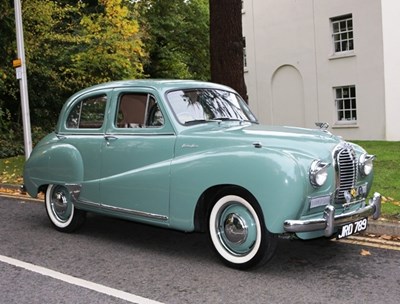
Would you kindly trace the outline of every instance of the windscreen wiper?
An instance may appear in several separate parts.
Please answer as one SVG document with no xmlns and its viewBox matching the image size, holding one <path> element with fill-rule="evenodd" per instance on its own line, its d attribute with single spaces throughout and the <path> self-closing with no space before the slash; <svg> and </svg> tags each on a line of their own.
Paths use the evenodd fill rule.
<svg viewBox="0 0 400 304">
<path fill-rule="evenodd" d="M 216 122 L 220 123 L 222 120 L 223 119 L 207 119 L 209 120 L 203 119 L 197 119 L 193 120 L 185 121 L 184 125 L 192 125 L 199 124 L 203 123 Z"/>
</svg>

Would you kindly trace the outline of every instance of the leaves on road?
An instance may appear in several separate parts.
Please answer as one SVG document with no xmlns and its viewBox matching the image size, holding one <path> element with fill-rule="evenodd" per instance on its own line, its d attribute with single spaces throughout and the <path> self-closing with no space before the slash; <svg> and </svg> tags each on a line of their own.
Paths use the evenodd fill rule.
<svg viewBox="0 0 400 304">
<path fill-rule="evenodd" d="M 370 251 L 363 249 L 361 249 L 360 255 L 363 256 L 370 256 L 371 255 Z"/>
</svg>

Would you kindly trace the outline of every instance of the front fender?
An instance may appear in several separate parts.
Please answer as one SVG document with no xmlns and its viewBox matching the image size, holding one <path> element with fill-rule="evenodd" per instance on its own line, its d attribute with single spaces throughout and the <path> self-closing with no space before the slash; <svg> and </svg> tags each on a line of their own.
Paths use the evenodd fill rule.
<svg viewBox="0 0 400 304">
<path fill-rule="evenodd" d="M 308 178 L 305 171 L 293 156 L 285 152 L 266 148 L 256 149 L 237 148 L 225 148 L 201 153 L 184 155 L 174 160 L 171 169 L 171 225 L 181 229 L 189 226 L 193 223 L 185 222 L 194 217 L 196 203 L 201 195 L 209 188 L 220 185 L 236 185 L 248 190 L 257 200 L 262 210 L 267 228 L 272 233 L 284 233 L 283 224 L 286 219 L 298 216 L 303 209 Z"/>
<path fill-rule="evenodd" d="M 83 179 L 83 163 L 82 158 L 78 150 L 72 145 L 61 143 L 53 143 L 50 145 L 40 145 L 36 148 L 35 148 L 30 157 L 25 164 L 24 169 L 24 184 L 28 193 L 33 197 L 36 197 L 40 186 L 52 183 L 62 183 L 60 184 L 70 183 L 79 184 Z"/>
</svg>

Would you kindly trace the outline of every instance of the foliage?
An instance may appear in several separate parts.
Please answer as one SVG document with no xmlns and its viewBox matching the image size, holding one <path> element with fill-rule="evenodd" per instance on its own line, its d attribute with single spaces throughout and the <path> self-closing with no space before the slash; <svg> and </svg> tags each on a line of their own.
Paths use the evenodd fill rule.
<svg viewBox="0 0 400 304">
<path fill-rule="evenodd" d="M 375 170 L 374 181 L 371 193 L 378 192 L 384 195 L 382 209 L 384 214 L 400 219 L 400 174 L 398 169 L 400 166 L 400 142 L 374 141 L 356 141 L 356 143 L 360 145 L 371 154 L 376 155 L 376 159 L 374 163 Z"/>
<path fill-rule="evenodd" d="M 0 134 L 0 158 L 10 157 L 14 156 L 21 155 L 24 153 L 24 148 L 22 144 L 22 141 L 18 139 L 13 135 L 15 134 L 8 136 L 4 136 L 4 134 Z"/>
<path fill-rule="evenodd" d="M 14 58 L 14 54 L 16 47 L 14 28 L 15 28 L 14 17 L 14 12 L 9 0 L 0 0 L 0 78 L 0 134 L 6 132 L 4 128 L 9 126 L 12 120 L 9 114 L 14 112 L 14 107 L 9 107 L 9 104 L 16 103 L 18 92 L 14 79 L 15 72 L 11 63 Z"/>
<path fill-rule="evenodd" d="M 99 0 L 99 3 L 102 7 L 102 11 L 83 15 L 79 22 L 80 27 L 78 32 L 80 39 L 73 46 L 71 52 L 71 63 L 63 69 L 63 74 L 66 81 L 69 81 L 72 86 L 80 86 L 85 87 L 97 83 L 120 79 L 139 78 L 143 77 L 143 62 L 146 58 L 146 54 L 144 50 L 138 23 L 136 19 L 136 14 L 123 5 L 121 0 Z M 75 39 L 76 35 L 70 37 Z"/>
<path fill-rule="evenodd" d="M 8 109 L 3 110 L 0 106 L 0 158 L 19 155 L 19 154 L 23 154 L 24 150 L 19 140 L 18 135 L 14 131 L 12 127 L 12 123 L 11 119 L 12 115 Z"/>
<path fill-rule="evenodd" d="M 180 79 L 187 78 L 206 80 L 210 80 L 209 55 L 209 17 L 208 0 L 141 0 L 135 3 L 141 17 L 140 22 L 142 28 L 146 33 L 144 40 L 147 49 L 149 53 L 149 60 L 145 66 L 145 73 L 152 78 L 176 78 Z"/>
<path fill-rule="evenodd" d="M 208 80 L 210 76 L 209 67 L 209 17 L 208 0 L 87 0 L 83 1 L 63 0 L 31 0 L 22 2 L 24 35 L 30 109 L 31 125 L 48 132 L 54 127 L 60 110 L 66 99 L 80 89 L 97 83 L 120 79 L 151 77 L 156 78 L 190 78 Z M 16 57 L 15 20 L 12 0 L 0 0 L 0 78 L 0 135 L 2 156 L 10 156 L 22 152 L 22 126 L 21 107 L 19 99 L 19 84 L 15 77 L 15 71 L 11 63 Z"/>
<path fill-rule="evenodd" d="M 84 87 L 105 81 L 130 78 L 143 78 L 143 62 L 147 57 L 142 44 L 136 13 L 128 9 L 127 4 L 131 1 L 113 0 L 85 1 L 67 1 L 31 0 L 22 2 L 25 49 L 28 81 L 31 124 L 49 131 L 55 124 L 60 109 L 67 97 Z M 21 115 L 18 83 L 15 78 L 15 72 L 11 65 L 12 60 L 17 57 L 16 53 L 14 11 L 10 0 L 0 0 L 0 54 L 2 59 L 0 63 L 0 107 L 2 111 L 0 117 L 0 127 L 6 127 L 8 134 L 14 132 L 13 140 L 22 138 Z M 11 118 L 5 121 L 5 113 L 11 113 Z"/>
</svg>

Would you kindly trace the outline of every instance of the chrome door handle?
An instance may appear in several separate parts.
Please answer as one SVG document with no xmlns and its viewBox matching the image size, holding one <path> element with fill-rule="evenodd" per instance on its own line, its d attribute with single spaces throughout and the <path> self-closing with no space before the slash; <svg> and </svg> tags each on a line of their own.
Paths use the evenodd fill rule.
<svg viewBox="0 0 400 304">
<path fill-rule="evenodd" d="M 110 143 L 110 141 L 114 141 L 118 139 L 118 137 L 111 135 L 105 135 L 104 137 L 107 142 L 107 145 L 111 144 Z"/>
<path fill-rule="evenodd" d="M 63 135 L 56 134 L 56 137 L 60 140 L 65 140 L 67 137 Z"/>
</svg>

